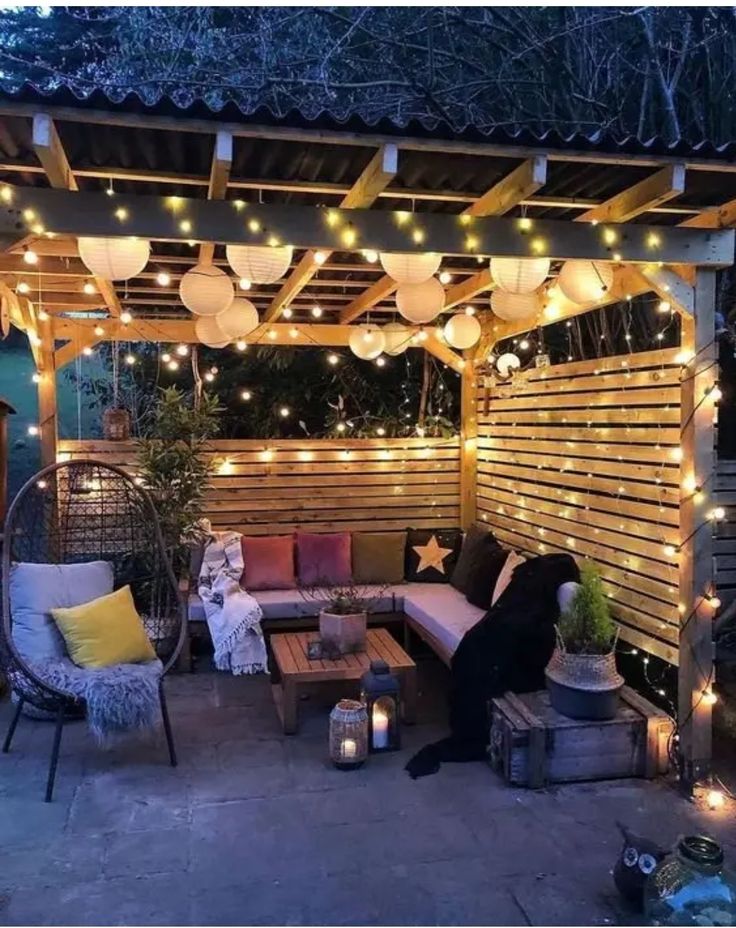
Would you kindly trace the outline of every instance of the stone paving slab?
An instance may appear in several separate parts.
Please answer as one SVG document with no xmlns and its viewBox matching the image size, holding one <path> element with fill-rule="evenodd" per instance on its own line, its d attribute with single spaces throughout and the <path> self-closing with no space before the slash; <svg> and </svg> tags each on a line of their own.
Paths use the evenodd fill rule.
<svg viewBox="0 0 736 928">
<path fill-rule="evenodd" d="M 445 669 L 432 660 L 420 663 L 420 724 L 405 729 L 402 752 L 373 758 L 357 772 L 336 771 L 327 760 L 327 712 L 334 693 L 303 702 L 301 733 L 287 738 L 280 732 L 267 678 L 235 678 L 207 672 L 170 677 L 166 684 L 181 765 L 171 770 L 161 735 L 100 750 L 80 722 L 65 729 L 54 803 L 42 802 L 52 731 L 48 724 L 22 720 L 12 754 L 0 757 L 0 925 L 607 925 L 636 923 L 636 916 L 621 907 L 609 874 L 621 844 L 616 821 L 670 844 L 683 831 L 709 831 L 724 841 L 732 860 L 736 860 L 732 811 L 713 815 L 683 800 L 664 782 L 627 781 L 562 786 L 535 792 L 508 787 L 483 764 L 445 765 L 438 775 L 411 782 L 402 769 L 411 752 L 445 733 L 441 694 L 446 686 Z M 0 730 L 8 723 L 11 707 L 0 704 Z"/>
</svg>

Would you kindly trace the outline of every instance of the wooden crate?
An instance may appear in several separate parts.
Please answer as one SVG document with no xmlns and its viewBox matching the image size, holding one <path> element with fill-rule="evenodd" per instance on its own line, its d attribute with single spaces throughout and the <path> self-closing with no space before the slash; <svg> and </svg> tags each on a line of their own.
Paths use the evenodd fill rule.
<svg viewBox="0 0 736 928">
<path fill-rule="evenodd" d="M 546 690 L 520 695 L 509 693 L 492 701 L 492 715 L 490 757 L 492 766 L 501 773 L 509 784 L 538 788 L 551 783 L 630 777 L 653 777 L 666 772 L 668 765 L 668 742 L 674 727 L 671 718 L 629 687 L 624 687 L 621 694 L 621 704 L 616 718 L 609 721 L 587 721 L 568 718 L 552 710 Z"/>
</svg>

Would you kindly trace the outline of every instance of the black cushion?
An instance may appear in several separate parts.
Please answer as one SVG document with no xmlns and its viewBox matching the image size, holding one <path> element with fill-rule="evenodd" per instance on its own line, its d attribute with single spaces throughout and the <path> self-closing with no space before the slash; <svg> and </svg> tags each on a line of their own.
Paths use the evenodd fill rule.
<svg viewBox="0 0 736 928">
<path fill-rule="evenodd" d="M 451 582 L 454 587 L 467 596 L 471 573 L 475 570 L 479 563 L 484 563 L 488 554 L 493 551 L 503 550 L 493 534 L 490 530 L 473 525 L 468 530 L 463 541 L 456 565 L 451 576 Z"/>
<path fill-rule="evenodd" d="M 485 547 L 470 569 L 466 589 L 466 599 L 470 604 L 482 609 L 488 610 L 491 605 L 492 596 L 499 576 L 510 552 L 497 545 Z"/>
<path fill-rule="evenodd" d="M 405 578 L 409 582 L 449 582 L 454 570 L 462 538 L 460 529 L 433 530 L 429 529 L 409 529 L 407 534 Z"/>
</svg>

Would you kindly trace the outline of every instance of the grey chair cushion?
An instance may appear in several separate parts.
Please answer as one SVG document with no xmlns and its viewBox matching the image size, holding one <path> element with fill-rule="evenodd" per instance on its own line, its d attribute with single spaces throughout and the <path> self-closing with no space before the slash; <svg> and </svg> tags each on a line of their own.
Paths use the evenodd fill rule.
<svg viewBox="0 0 736 928">
<path fill-rule="evenodd" d="M 112 565 L 104 560 L 83 563 L 59 565 L 20 562 L 10 566 L 9 595 L 11 607 L 13 640 L 20 654 L 30 662 L 67 656 L 65 643 L 51 616 L 51 609 L 77 606 L 113 592 L 114 578 Z"/>
</svg>

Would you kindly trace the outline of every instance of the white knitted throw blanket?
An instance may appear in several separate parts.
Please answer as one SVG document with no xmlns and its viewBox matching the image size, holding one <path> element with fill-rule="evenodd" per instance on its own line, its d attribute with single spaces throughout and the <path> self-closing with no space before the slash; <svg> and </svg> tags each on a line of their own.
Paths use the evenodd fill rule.
<svg viewBox="0 0 736 928">
<path fill-rule="evenodd" d="M 236 532 L 213 532 L 205 548 L 198 580 L 198 592 L 203 604 L 214 647 L 215 666 L 219 670 L 229 670 L 235 675 L 268 672 L 267 652 L 260 621 L 264 615 L 257 600 L 240 587 L 243 566 L 241 535 Z"/>
</svg>

